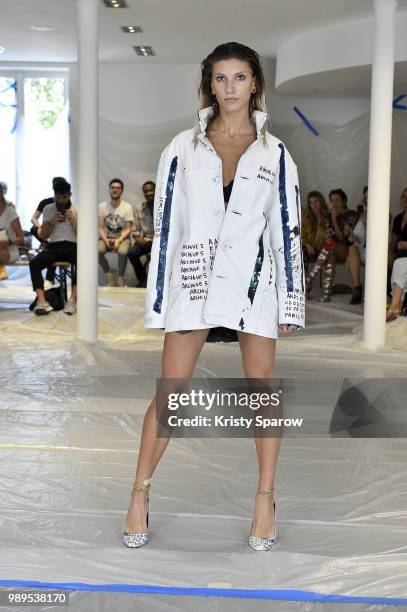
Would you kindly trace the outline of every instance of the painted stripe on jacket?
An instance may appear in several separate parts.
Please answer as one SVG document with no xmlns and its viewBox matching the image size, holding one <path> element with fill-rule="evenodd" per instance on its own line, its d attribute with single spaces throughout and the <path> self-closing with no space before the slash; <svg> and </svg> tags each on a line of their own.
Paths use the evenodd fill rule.
<svg viewBox="0 0 407 612">
<path fill-rule="evenodd" d="M 285 159 L 285 148 L 283 144 L 279 143 L 279 147 L 281 150 L 279 172 L 279 193 L 281 208 L 281 216 L 283 239 L 285 267 L 287 292 L 293 292 L 294 288 L 293 283 L 293 276 L 292 263 L 290 234 L 289 217 L 287 201 L 286 186 Z"/>
<path fill-rule="evenodd" d="M 300 237 L 301 237 L 301 220 L 299 202 L 299 189 L 298 185 L 295 185 L 296 197 L 296 205 L 298 222 L 299 232 Z M 304 269 L 303 254 L 301 240 L 300 238 L 300 249 L 301 269 L 301 280 L 302 292 L 304 292 Z"/>
<path fill-rule="evenodd" d="M 171 209 L 173 193 L 177 168 L 177 155 L 172 159 L 171 163 L 166 186 L 165 201 L 163 209 L 160 236 L 159 254 L 156 284 L 157 296 L 153 306 L 153 310 L 158 313 L 161 313 L 164 289 L 165 274 L 168 240 L 170 225 Z"/>
<path fill-rule="evenodd" d="M 253 304 L 254 297 L 258 286 L 260 274 L 262 268 L 264 256 L 263 235 L 261 235 L 259 239 L 259 248 L 250 282 L 248 292 L 248 296 L 250 300 L 251 304 Z"/>
</svg>

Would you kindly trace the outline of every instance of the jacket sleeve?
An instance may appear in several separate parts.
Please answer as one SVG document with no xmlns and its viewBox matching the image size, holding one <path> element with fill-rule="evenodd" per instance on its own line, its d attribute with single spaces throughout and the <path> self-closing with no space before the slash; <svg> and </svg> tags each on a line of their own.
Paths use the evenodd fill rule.
<svg viewBox="0 0 407 612">
<path fill-rule="evenodd" d="M 276 267 L 276 283 L 278 298 L 279 324 L 290 324 L 301 328 L 305 328 L 305 282 L 301 235 L 301 207 L 297 167 L 283 144 L 279 143 L 280 152 L 271 204 L 268 210 L 268 224 L 270 241 Z"/>
<path fill-rule="evenodd" d="M 164 328 L 166 312 L 168 304 L 169 285 L 174 262 L 174 257 L 182 236 L 182 216 L 184 193 L 184 189 L 181 176 L 183 170 L 180 153 L 175 137 L 161 154 L 157 173 L 154 206 L 154 234 L 147 283 L 144 324 L 146 328 Z"/>
</svg>

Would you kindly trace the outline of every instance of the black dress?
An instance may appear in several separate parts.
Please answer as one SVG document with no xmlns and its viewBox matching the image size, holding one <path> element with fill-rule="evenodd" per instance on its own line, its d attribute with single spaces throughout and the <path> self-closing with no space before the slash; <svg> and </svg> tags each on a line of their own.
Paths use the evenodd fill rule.
<svg viewBox="0 0 407 612">
<path fill-rule="evenodd" d="M 210 328 L 206 341 L 207 342 L 231 342 L 238 341 L 237 331 L 235 330 L 220 326 L 218 327 Z M 225 209 L 226 209 L 229 201 L 233 186 L 233 179 L 227 186 L 223 186 Z"/>
</svg>

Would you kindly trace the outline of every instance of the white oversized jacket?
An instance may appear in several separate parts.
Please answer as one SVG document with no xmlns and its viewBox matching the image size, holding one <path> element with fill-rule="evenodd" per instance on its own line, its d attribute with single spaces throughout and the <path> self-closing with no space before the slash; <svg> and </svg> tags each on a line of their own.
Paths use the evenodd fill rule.
<svg viewBox="0 0 407 612">
<path fill-rule="evenodd" d="M 145 327 L 173 331 L 210 328 L 220 326 L 272 338 L 278 338 L 278 324 L 292 324 L 304 328 L 304 273 L 300 229 L 300 201 L 297 168 L 284 144 L 266 131 L 266 148 L 261 131 L 268 117 L 266 113 L 254 111 L 250 117 L 257 127 L 257 138 L 242 155 L 239 161 L 229 202 L 225 212 L 221 160 L 206 135 L 206 125 L 213 108 L 209 107 L 198 112 L 200 132 L 192 129 L 179 133 L 164 150 L 159 161 L 154 208 L 154 232 L 145 303 Z M 198 139 L 194 148 L 193 140 L 196 133 Z"/>
</svg>

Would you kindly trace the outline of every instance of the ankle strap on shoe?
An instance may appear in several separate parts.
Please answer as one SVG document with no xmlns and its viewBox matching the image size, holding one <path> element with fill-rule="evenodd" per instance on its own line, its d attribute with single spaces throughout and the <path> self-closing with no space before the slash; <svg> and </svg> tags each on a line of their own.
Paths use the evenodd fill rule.
<svg viewBox="0 0 407 612">
<path fill-rule="evenodd" d="M 269 491 L 258 488 L 257 490 L 257 494 L 266 495 L 268 495 L 273 494 L 274 490 L 274 488 Z"/>
<path fill-rule="evenodd" d="M 150 486 L 150 482 L 148 485 L 138 485 L 134 484 L 133 487 L 132 492 L 135 491 L 149 491 L 151 484 Z"/>
</svg>

